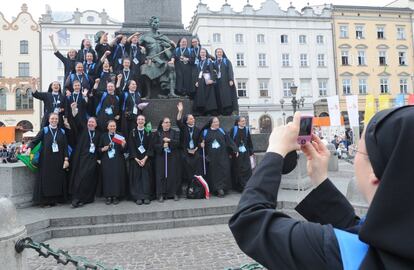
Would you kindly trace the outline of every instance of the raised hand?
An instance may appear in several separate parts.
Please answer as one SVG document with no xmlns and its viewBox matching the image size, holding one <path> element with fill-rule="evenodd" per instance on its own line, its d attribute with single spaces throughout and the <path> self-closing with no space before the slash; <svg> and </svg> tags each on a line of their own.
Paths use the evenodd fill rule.
<svg viewBox="0 0 414 270">
<path fill-rule="evenodd" d="M 182 112 L 183 110 L 183 104 L 184 103 L 180 102 L 177 104 L 177 108 L 179 112 Z"/>
</svg>

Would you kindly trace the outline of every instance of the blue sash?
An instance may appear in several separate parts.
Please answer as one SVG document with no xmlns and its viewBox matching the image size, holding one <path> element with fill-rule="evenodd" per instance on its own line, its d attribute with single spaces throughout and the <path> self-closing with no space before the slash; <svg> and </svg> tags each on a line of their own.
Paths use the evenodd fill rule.
<svg viewBox="0 0 414 270">
<path fill-rule="evenodd" d="M 358 270 L 360 266 L 368 251 L 369 246 L 361 241 L 359 239 L 357 234 L 353 234 L 339 229 L 334 229 L 335 234 L 339 245 L 342 261 L 343 267 L 344 270 Z"/>
</svg>

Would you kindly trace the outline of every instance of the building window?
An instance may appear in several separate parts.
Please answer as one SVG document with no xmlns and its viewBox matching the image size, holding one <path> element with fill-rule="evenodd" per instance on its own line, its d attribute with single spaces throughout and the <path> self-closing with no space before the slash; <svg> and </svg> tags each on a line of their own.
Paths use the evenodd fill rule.
<svg viewBox="0 0 414 270">
<path fill-rule="evenodd" d="M 67 28 L 63 28 L 57 32 L 58 44 L 62 46 L 66 46 L 70 45 L 70 34 L 67 33 Z"/>
<path fill-rule="evenodd" d="M 28 54 L 29 50 L 28 45 L 28 41 L 26 40 L 21 40 L 20 43 L 20 54 Z"/>
<path fill-rule="evenodd" d="M 348 38 L 348 26 L 346 25 L 341 25 L 340 28 L 340 38 Z"/>
<path fill-rule="evenodd" d="M 259 121 L 259 125 L 260 133 L 271 133 L 272 131 L 272 121 L 269 115 L 264 115 L 260 117 Z"/>
<path fill-rule="evenodd" d="M 264 34 L 258 34 L 257 37 L 257 43 L 261 44 L 265 43 L 265 38 Z"/>
<path fill-rule="evenodd" d="M 6 104 L 6 98 L 7 100 L 6 93 L 6 89 L 2 88 L 0 90 L 0 110 L 5 110 L 7 109 Z"/>
<path fill-rule="evenodd" d="M 406 38 L 405 32 L 405 28 L 400 26 L 401 27 L 397 27 L 397 39 L 400 40 L 405 40 Z"/>
<path fill-rule="evenodd" d="M 319 44 L 324 44 L 324 36 L 322 35 L 317 35 L 316 40 L 318 45 Z"/>
<path fill-rule="evenodd" d="M 281 43 L 283 44 L 287 44 L 288 42 L 288 35 L 284 35 L 286 34 L 282 35 L 281 36 Z"/>
<path fill-rule="evenodd" d="M 262 53 L 259 53 L 258 57 L 259 63 L 259 67 L 265 67 L 267 66 L 266 61 L 266 54 Z"/>
<path fill-rule="evenodd" d="M 20 88 L 19 88 L 17 89 L 16 90 L 16 110 L 22 110 L 29 109 L 33 109 L 33 100 L 32 93 L 31 89 L 24 90 Z"/>
<path fill-rule="evenodd" d="M 367 79 L 359 79 L 359 94 L 365 95 L 366 93 L 367 95 Z"/>
<path fill-rule="evenodd" d="M 365 66 L 366 64 L 366 55 L 365 51 L 358 51 L 358 65 L 361 66 Z"/>
<path fill-rule="evenodd" d="M 3 77 L 3 73 L 2 64 L 0 61 L 0 77 Z"/>
<path fill-rule="evenodd" d="M 235 38 L 236 43 L 243 43 L 244 41 L 243 34 L 237 34 L 236 33 Z"/>
<path fill-rule="evenodd" d="M 18 76 L 21 77 L 29 77 L 30 75 L 29 67 L 29 63 L 25 62 L 19 62 L 18 65 Z"/>
<path fill-rule="evenodd" d="M 219 33 L 214 33 L 213 36 L 213 42 L 218 43 L 222 42 L 221 41 L 221 34 Z"/>
<path fill-rule="evenodd" d="M 238 97 L 247 97 L 247 82 L 245 81 L 238 81 L 237 84 L 237 89 Z"/>
<path fill-rule="evenodd" d="M 327 96 L 327 80 L 325 79 L 318 79 L 319 96 L 323 97 L 326 96 Z"/>
<path fill-rule="evenodd" d="M 285 67 L 290 67 L 290 55 L 286 53 L 285 53 L 283 54 L 282 55 L 282 66 Z"/>
<path fill-rule="evenodd" d="M 356 38 L 359 39 L 363 39 L 365 38 L 364 27 L 363 25 L 356 25 L 355 28 L 356 34 Z"/>
<path fill-rule="evenodd" d="M 307 67 L 308 65 L 308 55 L 306 54 L 300 54 L 300 66 L 303 67 Z"/>
<path fill-rule="evenodd" d="M 380 88 L 381 94 L 384 94 L 389 93 L 389 80 L 386 78 L 381 78 L 380 81 Z"/>
<path fill-rule="evenodd" d="M 403 66 L 407 65 L 406 52 L 400 52 L 398 53 L 399 57 L 399 65 Z"/>
<path fill-rule="evenodd" d="M 387 51 L 379 51 L 379 64 L 380 66 L 384 66 L 387 65 L 386 52 Z"/>
<path fill-rule="evenodd" d="M 306 44 L 307 43 L 306 38 L 307 40 L 306 35 L 300 35 L 299 38 L 299 43 L 302 44 Z"/>
<path fill-rule="evenodd" d="M 349 65 L 349 52 L 347 51 L 342 51 L 341 54 L 341 61 L 342 65 Z"/>
<path fill-rule="evenodd" d="M 327 66 L 325 64 L 325 54 L 318 54 L 317 58 L 318 60 L 318 67 L 323 67 Z"/>
<path fill-rule="evenodd" d="M 283 86 L 283 97 L 290 97 L 292 96 L 291 89 L 290 89 L 293 84 L 294 84 L 292 80 L 290 79 L 286 80 L 282 80 Z"/>
<path fill-rule="evenodd" d="M 408 80 L 405 78 L 400 78 L 400 93 L 403 94 L 407 94 L 408 92 Z"/>
<path fill-rule="evenodd" d="M 236 65 L 239 67 L 244 67 L 245 65 L 244 53 L 237 53 L 236 56 Z"/>
<path fill-rule="evenodd" d="M 266 80 L 260 80 L 259 83 L 259 96 L 262 97 L 269 97 L 268 81 Z"/>
<path fill-rule="evenodd" d="M 343 79 L 342 82 L 343 94 L 346 95 L 350 95 L 351 93 L 351 79 Z"/>
<path fill-rule="evenodd" d="M 299 88 L 301 92 L 301 95 L 305 97 L 310 97 L 312 96 L 311 85 L 311 79 L 301 79 L 300 83 L 300 87 Z"/>
<path fill-rule="evenodd" d="M 380 39 L 385 39 L 385 27 L 383 26 L 377 26 L 377 38 Z"/>
</svg>

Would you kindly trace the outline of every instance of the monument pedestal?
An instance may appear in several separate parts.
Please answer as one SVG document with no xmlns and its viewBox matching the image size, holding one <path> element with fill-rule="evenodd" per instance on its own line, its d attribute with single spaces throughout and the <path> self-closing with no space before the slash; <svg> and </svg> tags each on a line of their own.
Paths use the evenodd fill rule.
<svg viewBox="0 0 414 270">
<path fill-rule="evenodd" d="M 284 189 L 295 190 L 305 190 L 309 189 L 312 185 L 312 184 L 307 174 L 307 160 L 304 154 L 302 153 L 298 153 L 298 160 L 296 168 L 290 173 L 286 175 L 283 175 L 282 178 L 280 188 Z"/>
</svg>

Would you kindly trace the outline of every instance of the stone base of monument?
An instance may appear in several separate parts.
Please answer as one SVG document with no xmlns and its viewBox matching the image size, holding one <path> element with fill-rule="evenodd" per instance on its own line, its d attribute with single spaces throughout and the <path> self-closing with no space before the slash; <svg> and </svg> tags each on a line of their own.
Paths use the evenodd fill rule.
<svg viewBox="0 0 414 270">
<path fill-rule="evenodd" d="M 0 188 L 0 197 L 6 197 L 10 199 L 18 208 L 29 206 L 32 204 L 32 198 L 35 179 L 35 174 L 28 169 L 23 163 L 19 162 L 18 163 L 2 164 L 0 166 L 0 177 L 1 181 Z"/>
<path fill-rule="evenodd" d="M 0 268 L 10 270 L 26 270 L 27 268 L 26 257 L 25 252 L 17 254 L 15 250 L 15 246 L 16 242 L 26 236 L 26 230 L 24 226 L 18 225 L 16 215 L 16 210 L 13 204 L 9 199 L 5 198 L 0 198 L 0 255 Z"/>
</svg>

